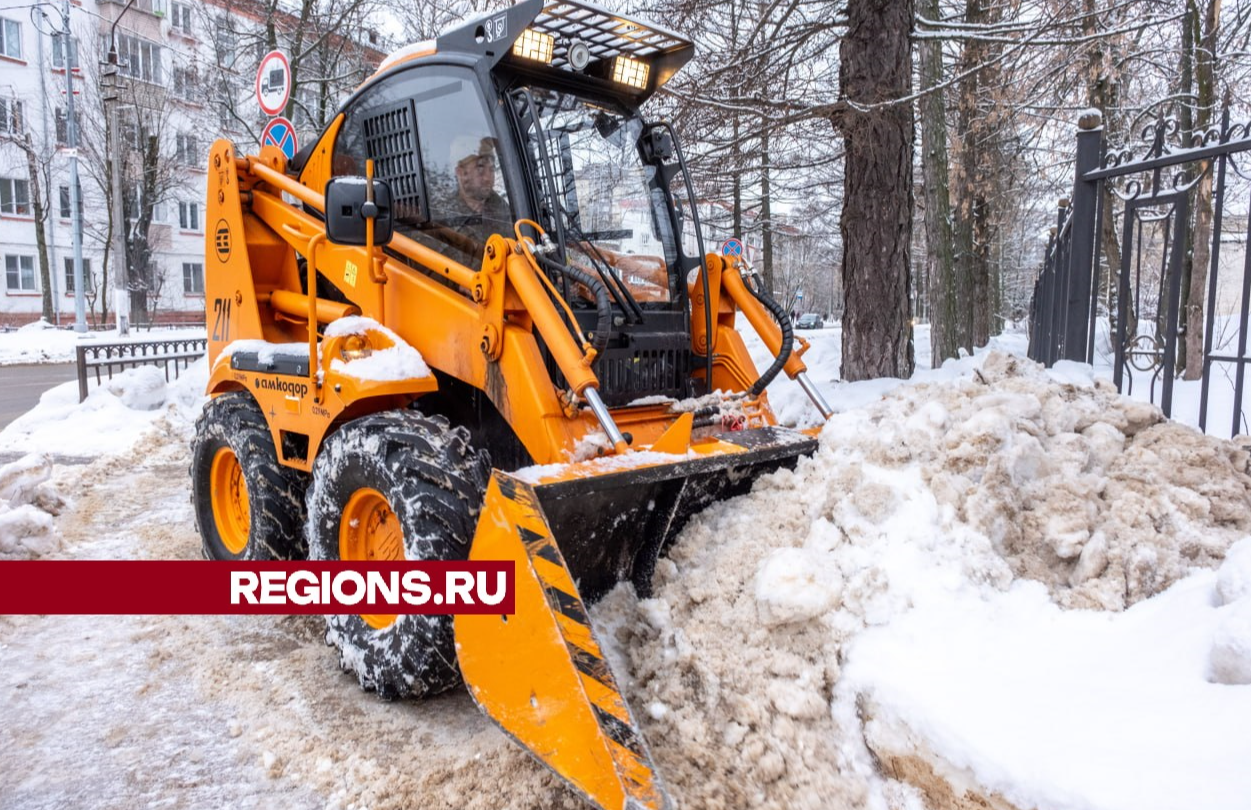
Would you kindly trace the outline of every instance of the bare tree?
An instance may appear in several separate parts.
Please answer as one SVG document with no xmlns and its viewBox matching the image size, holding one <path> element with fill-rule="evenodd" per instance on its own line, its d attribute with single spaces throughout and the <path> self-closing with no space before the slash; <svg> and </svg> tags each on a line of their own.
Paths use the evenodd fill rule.
<svg viewBox="0 0 1251 810">
<path fill-rule="evenodd" d="M 841 103 L 833 121 L 845 141 L 845 191 L 841 227 L 844 249 L 842 271 L 846 302 L 843 323 L 842 377 L 851 381 L 877 377 L 910 377 L 915 364 L 909 311 L 913 196 L 912 31 L 912 0 L 851 0 L 848 5 L 848 29 L 840 50 Z"/>
</svg>

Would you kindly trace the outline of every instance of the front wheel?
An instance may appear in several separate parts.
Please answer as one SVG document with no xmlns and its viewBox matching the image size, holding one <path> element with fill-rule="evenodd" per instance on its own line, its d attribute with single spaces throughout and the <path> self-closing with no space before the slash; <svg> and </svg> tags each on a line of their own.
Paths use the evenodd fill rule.
<svg viewBox="0 0 1251 810">
<path fill-rule="evenodd" d="M 309 555 L 312 560 L 376 561 L 397 560 L 455 560 L 467 557 L 490 468 L 485 455 L 472 450 L 466 430 L 451 427 L 446 420 L 412 411 L 393 411 L 366 416 L 349 423 L 326 440 L 315 463 L 307 499 Z M 434 695 L 460 683 L 450 616 L 349 614 L 327 616 L 326 641 L 338 649 L 342 669 L 356 675 L 362 687 L 388 699 Z"/>
<path fill-rule="evenodd" d="M 206 558 L 221 560 L 301 559 L 307 551 L 303 536 L 305 473 L 280 465 L 272 437 L 258 404 L 245 392 L 229 392 L 211 399 L 198 419 L 192 447 L 191 476 L 194 513 Z"/>
</svg>

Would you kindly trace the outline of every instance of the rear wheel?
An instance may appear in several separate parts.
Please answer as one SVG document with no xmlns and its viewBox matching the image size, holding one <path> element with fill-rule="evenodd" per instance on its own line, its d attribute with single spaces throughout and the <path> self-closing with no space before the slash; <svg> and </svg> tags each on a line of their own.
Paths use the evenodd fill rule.
<svg viewBox="0 0 1251 810">
<path fill-rule="evenodd" d="M 452 428 L 445 419 L 407 410 L 370 415 L 350 422 L 325 441 L 316 461 L 307 500 L 309 553 L 312 560 L 453 560 L 467 557 L 489 471 L 485 454 L 474 451 L 463 428 Z M 357 677 L 362 686 L 387 699 L 433 695 L 459 684 L 450 616 L 348 614 L 327 616 L 326 642 L 338 648 L 341 667 Z"/>
<path fill-rule="evenodd" d="M 224 560 L 262 560 L 302 558 L 307 550 L 303 537 L 305 474 L 279 464 L 270 431 L 256 402 L 245 392 L 230 392 L 211 399 L 200 416 L 192 449 L 192 500 L 205 558 Z"/>
</svg>

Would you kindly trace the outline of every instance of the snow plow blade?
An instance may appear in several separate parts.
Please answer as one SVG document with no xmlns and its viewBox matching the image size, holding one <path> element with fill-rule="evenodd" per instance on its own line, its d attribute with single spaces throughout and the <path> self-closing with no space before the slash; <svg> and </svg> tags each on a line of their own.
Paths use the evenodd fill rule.
<svg viewBox="0 0 1251 810">
<path fill-rule="evenodd" d="M 795 431 L 769 428 L 735 433 L 696 446 L 673 462 L 642 452 L 634 465 L 630 455 L 566 466 L 533 484 L 498 470 L 492 474 L 469 557 L 515 562 L 515 614 L 509 616 L 459 615 L 454 620 L 457 655 L 461 672 L 475 702 L 501 729 L 597 807 L 614 810 L 671 808 L 645 743 L 598 642 L 583 599 L 597 600 L 619 581 L 632 581 L 645 593 L 659 553 L 690 516 L 715 501 L 746 492 L 759 474 L 789 465 L 815 449 L 816 441 Z"/>
</svg>

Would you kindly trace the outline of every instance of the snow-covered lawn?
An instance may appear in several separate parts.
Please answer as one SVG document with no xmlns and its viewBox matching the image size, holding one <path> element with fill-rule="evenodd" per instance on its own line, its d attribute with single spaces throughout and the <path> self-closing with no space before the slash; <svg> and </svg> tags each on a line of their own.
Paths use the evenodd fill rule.
<svg viewBox="0 0 1251 810">
<path fill-rule="evenodd" d="M 694 518 L 658 567 L 651 600 L 620 586 L 592 612 L 667 785 L 682 808 L 1020 808 L 1095 810 L 1248 807 L 1251 780 L 1251 480 L 1246 449 L 1163 420 L 1151 405 L 1120 396 L 1089 367 L 1068 363 L 1048 372 L 1023 359 L 1024 335 L 1005 335 L 988 350 L 901 381 L 837 382 L 841 332 L 832 328 L 808 333 L 810 376 L 838 412 L 823 429 L 817 454 Z M 133 806 L 580 808 L 569 792 L 489 726 L 462 693 L 419 704 L 381 704 L 339 673 L 315 617 L 0 617 L 0 748 L 20 755 L 0 759 L 0 807 Z M 37 409 L 0 433 L 0 450 L 39 450 L 97 457 L 85 466 L 9 470 L 26 483 L 8 504 L 0 469 L 0 510 L 40 510 L 52 527 L 40 542 L 8 544 L 8 556 L 191 558 L 199 553 L 186 487 L 187 447 L 204 379 L 202 368 L 174 386 L 131 372 L 78 405 L 52 390 Z M 785 422 L 815 424 L 817 415 L 798 386 L 782 377 L 769 387 L 770 400 Z M 917 327 L 918 359 L 928 358 L 928 329 Z M 748 340 L 757 363 L 768 364 L 760 341 Z"/>
<path fill-rule="evenodd" d="M 115 342 L 119 339 L 116 329 L 90 332 L 80 334 L 72 330 L 55 328 L 45 321 L 37 321 L 10 332 L 0 332 L 0 366 L 9 365 L 41 363 L 66 363 L 75 361 L 75 347 L 86 342 L 102 343 Z M 206 330 L 202 327 L 158 328 L 150 331 L 132 328 L 126 340 L 140 342 L 153 340 L 204 337 Z"/>
</svg>

